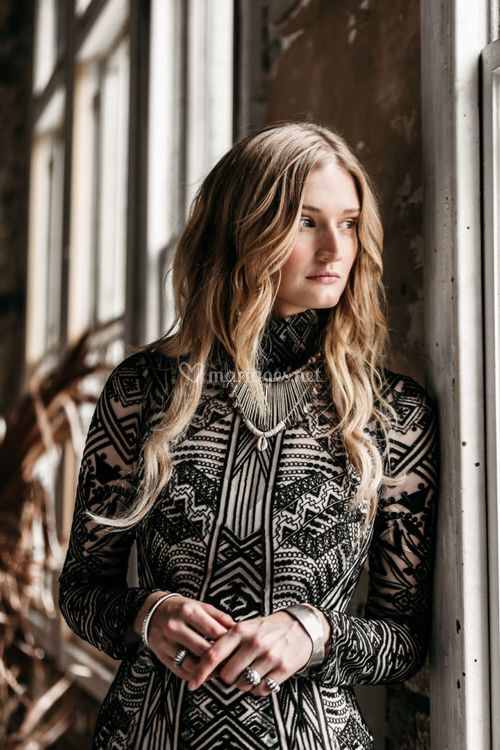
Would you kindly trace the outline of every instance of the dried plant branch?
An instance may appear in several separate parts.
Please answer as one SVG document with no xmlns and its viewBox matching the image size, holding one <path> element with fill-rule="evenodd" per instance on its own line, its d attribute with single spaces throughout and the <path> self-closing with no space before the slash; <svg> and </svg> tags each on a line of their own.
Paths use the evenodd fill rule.
<svg viewBox="0 0 500 750">
<path fill-rule="evenodd" d="M 85 333 L 65 354 L 60 365 L 45 375 L 41 375 L 43 363 L 39 363 L 17 405 L 6 415 L 4 436 L 0 448 L 0 747 L 15 750 L 43 750 L 61 737 L 70 725 L 74 702 L 70 689 L 74 678 L 63 676 L 51 686 L 43 650 L 36 642 L 26 613 L 35 608 L 46 617 L 55 618 L 56 610 L 50 588 L 45 584 L 51 573 L 59 569 L 63 557 L 56 526 L 54 496 L 38 476 L 41 459 L 58 461 L 65 443 L 70 440 L 76 452 L 81 452 L 84 436 L 78 409 L 79 404 L 96 402 L 98 396 L 81 387 L 89 376 L 109 372 L 111 366 L 95 356 L 101 340 L 105 343 L 112 339 L 116 326 L 115 322 Z M 41 694 L 31 695 L 35 674 L 38 685 L 41 681 L 47 687 Z"/>
<path fill-rule="evenodd" d="M 40 725 L 41 720 L 50 707 L 66 692 L 72 683 L 72 681 L 66 677 L 62 677 L 30 708 L 25 717 L 19 731 L 20 735 L 28 735 Z"/>
</svg>

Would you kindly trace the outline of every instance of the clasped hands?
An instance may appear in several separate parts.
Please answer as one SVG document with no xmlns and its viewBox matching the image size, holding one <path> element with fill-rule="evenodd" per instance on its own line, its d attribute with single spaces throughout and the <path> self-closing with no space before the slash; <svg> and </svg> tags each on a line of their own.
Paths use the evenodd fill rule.
<svg viewBox="0 0 500 750">
<path fill-rule="evenodd" d="M 263 678 L 273 680 L 279 685 L 303 667 L 308 661 L 312 651 L 311 639 L 299 622 L 283 609 L 270 615 L 237 622 L 229 615 L 209 604 L 178 595 L 168 599 L 157 607 L 149 624 L 148 637 L 150 647 L 161 662 L 182 679 L 188 681 L 188 689 L 195 690 L 216 674 L 227 684 L 234 684 L 239 690 L 259 696 L 269 695 L 270 691 Z M 248 666 L 254 668 L 263 680 L 255 688 L 245 680 L 243 673 Z M 180 648 L 185 648 L 188 653 L 179 668 L 172 662 Z"/>
</svg>

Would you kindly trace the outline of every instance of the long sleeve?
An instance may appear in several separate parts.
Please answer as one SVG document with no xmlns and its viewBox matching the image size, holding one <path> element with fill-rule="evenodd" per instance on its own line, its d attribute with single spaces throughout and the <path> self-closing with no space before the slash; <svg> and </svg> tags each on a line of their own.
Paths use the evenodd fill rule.
<svg viewBox="0 0 500 750">
<path fill-rule="evenodd" d="M 437 419 L 434 405 L 426 392 L 411 378 L 404 375 L 394 403 L 399 421 L 390 430 L 390 466 L 392 472 L 404 471 L 408 476 L 398 487 L 382 487 L 369 552 L 369 588 L 364 617 L 352 616 L 326 608 L 320 608 L 329 621 L 332 634 L 331 649 L 324 663 L 311 670 L 309 675 L 321 684 L 334 686 L 404 681 L 419 670 L 426 656 L 430 631 L 435 501 L 437 482 Z"/>
<path fill-rule="evenodd" d="M 136 486 L 136 471 L 141 439 L 147 384 L 147 368 L 144 354 L 133 354 L 121 362 L 110 375 L 99 398 L 89 428 L 79 472 L 75 506 L 67 554 L 59 579 L 59 607 L 70 628 L 80 637 L 116 659 L 122 659 L 136 651 L 139 640 L 136 636 L 131 637 L 131 625 L 138 610 L 154 588 L 128 587 L 127 582 L 128 561 L 134 536 L 134 530 L 115 531 L 96 523 L 86 514 L 87 509 L 110 517 L 130 505 Z"/>
</svg>

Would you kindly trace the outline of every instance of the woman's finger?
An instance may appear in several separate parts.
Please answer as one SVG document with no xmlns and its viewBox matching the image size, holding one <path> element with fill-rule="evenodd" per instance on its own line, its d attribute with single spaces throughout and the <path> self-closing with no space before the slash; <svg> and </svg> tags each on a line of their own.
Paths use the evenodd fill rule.
<svg viewBox="0 0 500 750">
<path fill-rule="evenodd" d="M 156 651 L 165 637 L 174 643 L 183 645 L 198 656 L 204 653 L 211 643 L 216 640 L 227 632 L 227 628 L 214 619 L 211 614 L 205 611 L 202 603 L 185 597 L 174 597 L 158 607 L 149 625 L 148 640 Z"/>
<path fill-rule="evenodd" d="M 236 621 L 228 614 L 207 603 L 203 603 L 205 608 L 211 616 L 223 625 L 224 627 L 229 628 L 235 625 Z"/>
<path fill-rule="evenodd" d="M 258 686 L 252 688 L 250 692 L 259 697 L 264 697 L 269 695 L 273 692 L 279 692 L 279 690 L 272 691 L 267 684 L 266 680 L 273 680 L 279 687 L 281 690 L 281 686 L 290 675 L 283 676 L 283 673 L 274 670 L 272 670 L 263 676 L 261 682 Z"/>
<path fill-rule="evenodd" d="M 253 686 L 246 681 L 244 671 L 234 683 L 237 688 L 243 692 L 250 692 L 257 696 L 264 696 L 269 695 L 271 691 L 266 682 L 266 679 L 273 679 L 279 686 L 294 674 L 283 662 L 281 658 L 271 660 L 262 658 L 258 658 L 249 665 L 247 665 L 259 675 L 261 681 L 257 686 Z"/>
<path fill-rule="evenodd" d="M 199 664 L 199 658 L 187 649 L 184 645 L 173 642 L 167 639 L 164 639 L 153 652 L 160 662 L 161 662 L 171 671 L 183 680 L 189 680 L 194 669 Z M 187 655 L 183 658 L 180 665 L 175 664 L 174 661 L 181 648 L 187 651 Z"/>
<path fill-rule="evenodd" d="M 272 672 L 279 676 L 281 680 L 287 679 L 292 674 L 291 670 L 285 666 L 282 660 L 283 646 L 280 642 L 264 649 L 255 638 L 255 642 L 247 645 L 243 644 L 226 663 L 221 670 L 221 678 L 228 684 L 232 684 L 243 692 L 251 692 L 257 695 L 267 695 L 269 691 L 265 684 L 264 679 Z M 246 678 L 245 672 L 248 667 L 254 670 L 261 680 L 260 684 L 254 687 Z"/>
<path fill-rule="evenodd" d="M 241 632 L 236 625 L 222 636 L 210 647 L 200 659 L 199 663 L 194 670 L 188 687 L 192 690 L 197 689 L 219 666 L 237 648 L 241 641 Z"/>
<path fill-rule="evenodd" d="M 182 622 L 189 624 L 192 628 L 196 629 L 201 635 L 210 640 L 216 640 L 227 632 L 227 629 L 233 625 L 231 617 L 228 625 L 223 624 L 215 615 L 218 611 L 214 608 L 199 601 L 184 599 L 178 605 L 178 609 L 174 610 L 176 614 Z M 224 615 L 224 620 L 228 618 L 220 611 L 218 615 Z M 213 614 L 210 610 L 214 610 Z"/>
<path fill-rule="evenodd" d="M 178 648 L 183 647 L 196 656 L 201 657 L 211 647 L 212 643 L 201 635 L 188 624 L 178 620 L 167 623 L 164 632 L 164 638 Z"/>
<path fill-rule="evenodd" d="M 183 680 L 187 681 L 189 680 L 194 669 L 199 660 L 188 654 L 182 661 L 180 666 L 174 663 L 175 653 L 174 656 L 169 656 L 161 660 L 169 670 L 175 674 Z"/>
<path fill-rule="evenodd" d="M 261 656 L 261 646 L 255 637 L 246 642 L 242 642 L 239 648 L 231 654 L 231 656 L 220 669 L 220 677 L 228 684 L 233 684 L 240 688 L 244 686 L 246 690 L 250 690 L 252 686 L 244 681 L 243 673 L 247 666 L 253 665 L 254 660 Z M 268 662 L 264 675 L 274 665 L 271 659 L 260 660 Z"/>
</svg>

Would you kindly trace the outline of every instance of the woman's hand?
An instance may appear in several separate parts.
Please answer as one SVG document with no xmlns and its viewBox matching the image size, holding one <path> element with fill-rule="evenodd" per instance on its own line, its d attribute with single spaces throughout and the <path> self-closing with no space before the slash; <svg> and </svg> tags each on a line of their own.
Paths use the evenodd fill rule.
<svg viewBox="0 0 500 750">
<path fill-rule="evenodd" d="M 312 644 L 309 636 L 299 621 L 283 609 L 268 616 L 253 618 L 234 625 L 201 655 L 199 661 L 190 671 L 189 688 L 195 690 L 217 671 L 220 677 L 228 684 L 233 684 L 243 692 L 251 692 L 255 695 L 264 696 L 271 692 L 264 681 L 264 677 L 273 678 L 279 685 L 302 668 L 308 661 L 312 652 Z M 250 666 L 257 671 L 262 680 L 258 686 L 252 687 L 244 678 L 243 671 Z"/>
<path fill-rule="evenodd" d="M 235 625 L 233 618 L 210 604 L 179 595 L 175 595 L 167 599 L 156 608 L 150 620 L 148 628 L 148 644 L 159 660 L 181 679 L 190 680 L 195 667 L 214 641 L 227 633 L 229 628 Z M 161 597 L 157 591 L 156 596 L 149 598 L 135 620 L 134 630 L 139 633 L 145 613 L 153 602 Z M 181 646 L 189 652 L 182 662 L 180 668 L 174 665 L 173 660 Z"/>
</svg>

